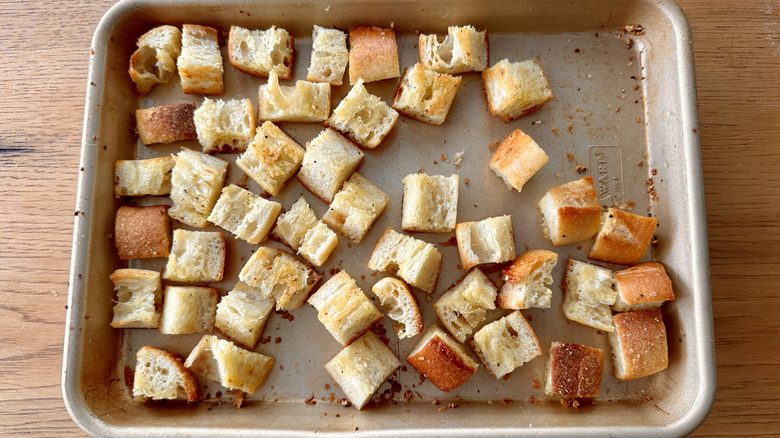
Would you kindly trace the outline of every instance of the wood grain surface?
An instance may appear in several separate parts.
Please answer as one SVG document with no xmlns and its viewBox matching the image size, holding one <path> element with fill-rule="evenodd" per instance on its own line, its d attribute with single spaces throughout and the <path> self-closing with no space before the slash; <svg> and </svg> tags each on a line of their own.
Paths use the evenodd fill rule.
<svg viewBox="0 0 780 438">
<path fill-rule="evenodd" d="M 0 212 L 4 219 L 0 225 L 0 322 L 0 435 L 26 433 L 42 436 L 83 435 L 65 410 L 60 387 L 66 298 L 79 152 L 91 35 L 102 15 L 114 1 L 29 2 L 1 0 L 0 5 L 0 54 Z M 780 1 L 682 0 L 681 4 L 693 26 L 709 240 L 718 383 L 716 400 L 710 416 L 696 432 L 697 436 L 763 436 L 780 434 L 780 349 L 778 343 L 780 320 L 774 310 L 780 308 L 780 107 Z"/>
</svg>

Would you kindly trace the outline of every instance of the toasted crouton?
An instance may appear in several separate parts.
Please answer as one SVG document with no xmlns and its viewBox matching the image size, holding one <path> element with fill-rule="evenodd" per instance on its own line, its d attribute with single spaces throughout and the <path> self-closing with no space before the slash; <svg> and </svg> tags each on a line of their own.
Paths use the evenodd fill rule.
<svg viewBox="0 0 780 438">
<path fill-rule="evenodd" d="M 610 308 L 615 302 L 617 298 L 613 276 L 611 270 L 569 258 L 563 284 L 564 292 L 563 313 L 569 319 L 597 329 L 609 332 L 613 331 L 612 314 Z"/>
<path fill-rule="evenodd" d="M 390 29 L 371 26 L 373 27 L 358 27 L 350 29 L 349 34 L 350 45 L 349 58 L 349 75 L 350 85 L 355 85 L 360 78 L 365 82 L 371 82 L 398 77 L 400 73 L 399 69 L 398 50 L 394 31 Z"/>
<path fill-rule="evenodd" d="M 222 281 L 225 262 L 225 240 L 221 232 L 190 231 L 182 229 L 176 229 L 173 233 L 173 242 L 170 255 L 163 274 L 164 280 L 189 283 L 202 283 Z"/>
<path fill-rule="evenodd" d="M 257 129 L 255 137 L 244 153 L 237 158 L 236 164 L 265 191 L 273 196 L 278 195 L 282 188 L 294 175 L 302 163 L 305 150 L 283 131 L 271 122 L 266 122 Z"/>
<path fill-rule="evenodd" d="M 136 44 L 138 48 L 133 54 L 130 59 L 129 73 L 139 93 L 147 93 L 158 83 L 168 82 L 176 70 L 176 62 L 181 50 L 181 31 L 175 26 L 163 25 L 152 29 L 139 37 Z"/>
<path fill-rule="evenodd" d="M 660 308 L 642 310 L 619 313 L 614 316 L 615 332 L 608 333 L 613 355 L 613 372 L 616 378 L 623 380 L 637 379 L 662 371 L 668 367 L 668 354 L 667 335 Z"/>
<path fill-rule="evenodd" d="M 477 363 L 470 357 L 461 344 L 453 339 L 437 325 L 433 325 L 420 340 L 405 360 L 416 370 L 423 375 L 434 385 L 441 390 L 447 392 L 452 390 L 461 385 L 473 375 L 478 367 Z"/>
<path fill-rule="evenodd" d="M 306 144 L 306 149 L 297 179 L 311 192 L 326 203 L 330 204 L 336 194 L 342 187 L 344 183 L 352 174 L 363 159 L 364 154 L 355 144 L 332 129 L 325 129 L 315 138 Z"/>
<path fill-rule="evenodd" d="M 435 72 L 427 69 L 418 63 L 412 67 L 406 68 L 394 95 L 392 108 L 408 117 L 433 125 L 442 125 L 445 120 L 462 79 L 461 77 L 454 77 L 447 74 Z"/>
<path fill-rule="evenodd" d="M 274 358 L 263 354 L 242 349 L 229 341 L 220 339 L 211 335 L 204 335 L 189 355 L 184 364 L 189 369 L 230 389 L 238 389 L 251 395 L 255 393 L 265 381 L 273 368 Z"/>
<path fill-rule="evenodd" d="M 274 307 L 275 301 L 264 296 L 260 290 L 239 281 L 230 292 L 222 298 L 217 306 L 215 322 L 215 328 L 221 333 L 236 342 L 250 349 L 254 349 L 264 329 L 266 323 Z"/>
<path fill-rule="evenodd" d="M 205 227 L 208 223 L 207 219 L 223 187 L 228 167 L 228 163 L 222 159 L 184 148 L 174 158 L 176 164 L 172 171 L 171 180 L 171 198 L 173 205 L 168 212 L 170 217 L 193 227 Z"/>
<path fill-rule="evenodd" d="M 601 216 L 601 208 L 598 201 L 598 197 L 591 177 L 587 176 L 578 180 L 554 187 L 543 196 L 538 205 L 543 217 L 542 223 L 543 233 L 545 237 L 550 239 L 554 246 L 573 244 L 591 238 L 598 232 Z"/>
<path fill-rule="evenodd" d="M 265 240 L 269 232 L 281 210 L 281 204 L 267 200 L 247 190 L 232 184 L 223 189 L 221 194 L 210 214 L 208 220 L 230 232 L 239 238 L 253 244 L 258 244 Z"/>
<path fill-rule="evenodd" d="M 550 349 L 545 375 L 545 393 L 549 395 L 558 395 L 565 398 L 592 398 L 598 396 L 603 372 L 603 350 L 598 348 L 566 342 L 553 342 Z"/>
<path fill-rule="evenodd" d="M 342 85 L 343 76 L 348 62 L 349 56 L 346 43 L 346 33 L 336 29 L 329 29 L 314 25 L 312 36 L 312 54 L 307 76 L 307 81 L 327 83 L 334 86 L 338 86 Z"/>
<path fill-rule="evenodd" d="M 166 211 L 170 208 L 166 205 L 156 205 L 152 206 L 121 206 L 117 211 L 115 224 L 114 237 L 119 257 L 123 260 L 164 257 L 168 256 L 171 245 L 171 223 Z"/>
<path fill-rule="evenodd" d="M 239 279 L 251 286 L 259 289 L 264 296 L 274 300 L 278 310 L 292 310 L 298 308 L 305 302 L 311 292 L 322 277 L 315 271 L 285 251 L 261 246 L 250 258 L 239 273 Z"/>
<path fill-rule="evenodd" d="M 317 219 L 313 211 L 302 195 L 290 210 L 279 216 L 276 226 L 273 231 L 273 235 L 287 245 L 298 252 L 302 257 L 316 266 L 322 266 L 339 242 L 335 233 L 326 226 L 322 221 Z"/>
<path fill-rule="evenodd" d="M 420 61 L 426 68 L 442 73 L 457 74 L 475 71 L 480 72 L 488 68 L 489 52 L 487 31 L 479 31 L 472 26 L 450 26 L 446 37 L 440 43 L 437 35 L 428 35 L 420 34 L 418 42 Z"/>
<path fill-rule="evenodd" d="M 364 148 L 371 149 L 377 147 L 394 126 L 398 118 L 398 113 L 389 106 L 377 96 L 370 94 L 365 88 L 363 79 L 358 79 L 347 95 L 334 110 L 326 122 L 327 126 L 340 132 Z"/>
<path fill-rule="evenodd" d="M 135 110 L 136 132 L 143 145 L 148 145 L 161 143 L 166 144 L 179 141 L 194 140 L 197 136 L 194 118 L 195 105 L 190 103 L 167 105 Z"/>
<path fill-rule="evenodd" d="M 362 335 L 383 318 L 383 314 L 373 305 L 371 301 L 350 276 L 346 271 L 340 271 L 326 282 L 308 299 L 308 303 L 318 310 L 318 319 L 338 342 L 345 346 L 351 343 Z"/>
<path fill-rule="evenodd" d="M 587 258 L 611 263 L 624 264 L 633 264 L 639 261 L 644 255 L 651 242 L 658 223 L 658 218 L 637 215 L 614 208 L 610 208 L 602 216 L 602 222 L 594 244 Z"/>
<path fill-rule="evenodd" d="M 549 87 L 548 81 L 538 61 L 533 60 L 511 63 L 505 59 L 483 71 L 482 76 L 487 96 L 488 105 L 492 114 L 501 118 L 505 123 L 536 111 L 553 98 L 553 94 Z"/>
<path fill-rule="evenodd" d="M 491 263 L 501 263 L 515 258 L 515 248 L 512 222 L 510 214 L 484 219 L 480 221 L 460 223 L 456 225 L 456 238 L 462 266 L 466 270 L 477 265 Z"/>
<path fill-rule="evenodd" d="M 160 272 L 137 269 L 117 269 L 110 276 L 116 291 L 116 303 L 113 308 L 113 318 L 110 326 L 117 328 L 157 328 L 161 317 L 162 290 Z"/>
<path fill-rule="evenodd" d="M 194 112 L 193 116 L 199 142 L 203 147 L 204 153 L 221 152 L 243 152 L 254 136 L 256 127 L 253 106 L 249 99 L 234 100 L 210 99 L 206 98 L 203 102 Z"/>
<path fill-rule="evenodd" d="M 459 176 L 455 174 L 448 177 L 437 175 L 430 176 L 423 173 L 405 175 L 402 181 L 404 186 L 402 213 L 402 229 L 408 231 L 438 233 L 447 233 L 455 229 L 457 219 L 458 191 Z"/>
<path fill-rule="evenodd" d="M 325 369 L 342 389 L 350 402 L 357 408 L 361 409 L 367 404 L 371 397 L 387 378 L 400 366 L 400 362 L 394 353 L 372 332 L 368 332 L 345 348 L 325 364 Z"/>
<path fill-rule="evenodd" d="M 372 225 L 383 212 L 389 201 L 389 196 L 367 179 L 355 171 L 348 181 L 344 183 L 343 187 L 335 196 L 328 210 L 323 217 L 322 220 L 336 231 L 346 236 L 355 243 L 359 243 L 365 236 Z"/>
<path fill-rule="evenodd" d="M 417 300 L 406 284 L 402 281 L 396 278 L 390 277 L 385 277 L 372 286 L 372 290 L 379 299 L 382 306 L 394 322 L 393 327 L 399 339 L 413 337 L 421 333 L 423 328 L 423 321 Z"/>
<path fill-rule="evenodd" d="M 441 268 L 443 254 L 431 244 L 421 240 L 399 233 L 388 227 L 377 242 L 367 266 L 370 269 L 396 275 L 411 285 L 428 293 L 434 293 Z"/>
<path fill-rule="evenodd" d="M 501 271 L 505 283 L 499 292 L 497 298 L 497 307 L 511 309 L 542 308 L 549 308 L 552 296 L 552 292 L 549 287 L 553 281 L 552 270 L 556 264 L 558 257 L 556 253 L 545 250 L 531 250 L 520 255 L 506 268 Z"/>
<path fill-rule="evenodd" d="M 184 286 L 166 286 L 164 290 L 162 313 L 158 330 L 164 334 L 187 334 L 201 332 L 212 332 L 214 325 L 218 294 L 216 289 L 208 287 Z"/>
<path fill-rule="evenodd" d="M 486 311 L 496 308 L 495 304 L 497 292 L 497 288 L 490 278 L 478 268 L 474 268 L 442 295 L 434 304 L 434 308 L 439 318 L 451 334 L 460 342 L 465 342 L 475 329 L 486 317 Z"/>
<path fill-rule="evenodd" d="M 200 397 L 198 381 L 194 374 L 184 366 L 181 358 L 177 355 L 149 346 L 144 346 L 137 351 L 135 372 L 134 372 L 132 389 L 134 397 L 146 397 L 156 400 L 171 399 L 169 400 L 182 399 L 192 402 L 198 401 Z"/>
<path fill-rule="evenodd" d="M 228 41 L 228 52 L 231 65 L 238 70 L 248 74 L 260 77 L 268 77 L 271 72 L 276 73 L 281 79 L 291 79 L 294 51 L 294 39 L 286 30 L 273 26 L 266 30 L 251 30 L 236 26 L 231 26 Z"/>
<path fill-rule="evenodd" d="M 518 129 L 508 135 L 501 143 L 495 151 L 489 163 L 489 168 L 501 178 L 509 189 L 515 188 L 519 193 L 527 181 L 548 162 L 549 158 L 532 138 Z"/>
<path fill-rule="evenodd" d="M 657 262 L 646 262 L 616 272 L 614 276 L 617 292 L 617 299 L 612 309 L 619 312 L 630 310 L 644 310 L 658 307 L 666 301 L 671 301 L 675 299 L 671 281 L 662 264 Z"/>
<path fill-rule="evenodd" d="M 218 42 L 218 33 L 216 29 L 204 26 L 184 24 L 182 28 L 182 46 L 181 53 L 177 60 L 177 64 L 183 92 L 187 94 L 205 94 L 220 95 L 224 93 L 223 70 L 223 62 Z"/>
<path fill-rule="evenodd" d="M 171 190 L 171 175 L 175 162 L 172 156 L 167 156 L 141 160 L 116 160 L 115 165 L 115 183 L 114 190 L 115 196 L 160 196 L 169 194 Z"/>
<path fill-rule="evenodd" d="M 538 340 L 532 328 L 519 310 L 515 311 L 500 319 L 484 326 L 475 333 L 469 344 L 485 368 L 498 379 L 502 377 L 543 353 Z"/>
<path fill-rule="evenodd" d="M 330 112 L 330 84 L 309 82 L 298 80 L 294 86 L 280 86 L 276 72 L 271 72 L 267 83 L 259 86 L 258 97 L 258 119 L 276 122 L 301 122 L 308 123 L 323 122 L 327 119 Z"/>
</svg>

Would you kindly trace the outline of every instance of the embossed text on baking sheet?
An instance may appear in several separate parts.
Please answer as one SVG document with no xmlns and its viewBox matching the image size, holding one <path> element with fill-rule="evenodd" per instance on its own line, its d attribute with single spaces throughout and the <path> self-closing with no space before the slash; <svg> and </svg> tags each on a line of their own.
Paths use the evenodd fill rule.
<svg viewBox="0 0 780 438">
<path fill-rule="evenodd" d="M 588 149 L 589 159 L 589 166 L 590 174 L 597 192 L 600 205 L 605 206 L 619 206 L 624 204 L 625 200 L 623 185 L 623 172 L 620 146 L 592 146 Z"/>
</svg>

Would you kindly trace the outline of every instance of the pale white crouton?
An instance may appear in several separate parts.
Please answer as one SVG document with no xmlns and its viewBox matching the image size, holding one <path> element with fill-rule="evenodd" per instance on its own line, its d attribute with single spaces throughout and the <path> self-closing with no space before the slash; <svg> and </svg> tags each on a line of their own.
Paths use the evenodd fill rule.
<svg viewBox="0 0 780 438">
<path fill-rule="evenodd" d="M 220 95 L 224 93 L 223 72 L 224 74 L 223 62 L 218 42 L 218 33 L 216 29 L 204 26 L 184 24 L 182 28 L 182 46 L 181 53 L 177 60 L 177 64 L 183 92 L 189 94 L 213 94 Z"/>
<path fill-rule="evenodd" d="M 327 119 L 330 112 L 330 85 L 325 83 L 317 83 L 298 80 L 294 86 L 280 86 L 276 72 L 271 72 L 267 83 L 259 86 L 258 97 L 258 119 L 276 122 L 293 122 L 312 123 L 323 122 Z"/>
<path fill-rule="evenodd" d="M 332 129 L 325 129 L 316 137 L 306 144 L 306 149 L 301 167 L 297 179 L 311 192 L 326 203 L 330 204 L 336 194 L 342 187 L 344 183 L 352 174 L 363 159 L 364 154 L 355 144 Z"/>
<path fill-rule="evenodd" d="M 194 119 L 198 140 L 202 146 L 205 153 L 220 152 L 243 152 L 254 136 L 256 127 L 253 107 L 250 99 L 214 100 L 205 97 L 203 102 L 194 112 Z"/>
<path fill-rule="evenodd" d="M 336 195 L 328 210 L 323 217 L 322 220 L 336 231 L 346 236 L 355 243 L 359 243 L 365 236 L 375 221 L 383 212 L 389 201 L 389 196 L 369 180 L 355 171 L 350 178 Z"/>
<path fill-rule="evenodd" d="M 349 55 L 346 42 L 347 37 L 346 33 L 336 29 L 329 29 L 314 25 L 312 36 L 312 51 L 310 63 L 307 76 L 307 80 L 315 82 L 329 83 L 331 85 L 338 86 L 342 85 L 343 76 L 349 59 Z"/>
<path fill-rule="evenodd" d="M 474 268 L 442 295 L 434 304 L 434 308 L 439 318 L 451 334 L 460 342 L 465 342 L 475 329 L 486 317 L 486 311 L 496 308 L 495 303 L 497 292 L 497 286 L 478 268 Z"/>
<path fill-rule="evenodd" d="M 423 173 L 405 175 L 402 181 L 404 186 L 402 213 L 402 229 L 408 231 L 438 233 L 452 232 L 455 228 L 457 219 L 458 191 L 459 176 L 455 174 L 448 177 L 437 175 L 430 176 Z"/>
<path fill-rule="evenodd" d="M 174 156 L 175 164 L 171 176 L 171 198 L 173 205 L 168 212 L 170 217 L 193 227 L 205 227 L 208 223 L 207 219 L 223 187 L 228 167 L 228 163 L 222 159 L 188 149 L 183 148 L 181 152 Z"/>
<path fill-rule="evenodd" d="M 164 334 L 187 334 L 201 332 L 212 332 L 214 325 L 218 294 L 216 289 L 208 287 L 184 286 L 166 286 L 164 292 L 162 314 L 158 330 Z"/>
<path fill-rule="evenodd" d="M 480 221 L 460 223 L 456 225 L 456 238 L 462 266 L 467 269 L 477 265 L 489 263 L 501 263 L 515 258 L 515 250 L 512 221 L 510 215 L 506 215 L 484 219 Z"/>
<path fill-rule="evenodd" d="M 609 332 L 613 331 L 611 306 L 615 303 L 617 296 L 614 279 L 611 270 L 569 258 L 563 284 L 564 292 L 563 313 L 569 319 L 597 329 Z"/>
<path fill-rule="evenodd" d="M 251 395 L 255 393 L 264 382 L 272 370 L 274 362 L 272 357 L 243 349 L 229 341 L 220 339 L 211 335 L 204 335 L 189 355 L 184 364 L 189 369 L 230 389 L 235 389 L 243 391 Z"/>
<path fill-rule="evenodd" d="M 420 34 L 418 42 L 420 61 L 426 68 L 442 73 L 457 74 L 475 71 L 480 72 L 488 67 L 489 52 L 487 31 L 479 31 L 472 26 L 448 26 L 448 34 L 440 43 L 438 35 L 430 35 Z"/>
<path fill-rule="evenodd" d="M 110 326 L 117 328 L 157 328 L 161 317 L 162 289 L 160 273 L 155 271 L 136 269 L 117 269 L 110 276 L 116 291 L 116 303 L 113 308 L 113 318 Z"/>
<path fill-rule="evenodd" d="M 274 307 L 275 301 L 266 297 L 259 290 L 239 281 L 227 295 L 222 298 L 217 306 L 215 325 L 217 330 L 237 343 L 251 349 L 255 347 L 264 329 L 266 323 Z"/>
<path fill-rule="evenodd" d="M 191 402 L 198 401 L 200 397 L 198 381 L 194 374 L 188 369 L 184 367 L 182 359 L 177 355 L 149 346 L 144 346 L 137 351 L 135 372 L 133 378 L 132 392 L 134 397 L 146 397 L 156 400 L 171 400 L 182 399 Z"/>
<path fill-rule="evenodd" d="M 290 254 L 284 251 L 266 247 L 260 247 L 247 262 L 239 274 L 239 279 L 251 286 L 259 289 L 264 296 L 274 300 L 278 310 L 292 310 L 301 306 L 322 277 L 318 273 Z"/>
<path fill-rule="evenodd" d="M 443 124 L 453 102 L 462 78 L 456 77 L 426 69 L 420 64 L 416 64 L 412 67 L 406 68 L 393 98 L 392 108 L 406 116 L 433 125 L 439 125 Z"/>
<path fill-rule="evenodd" d="M 221 281 L 223 277 L 226 250 L 224 237 L 221 232 L 190 231 L 182 229 L 176 229 L 173 233 L 173 243 L 166 267 L 163 272 L 163 279 L 171 281 L 191 283 L 204 283 Z"/>
<path fill-rule="evenodd" d="M 258 244 L 264 241 L 275 222 L 281 210 L 281 204 L 276 202 L 267 200 L 241 187 L 231 184 L 223 189 L 220 197 L 217 201 L 209 216 L 209 221 L 232 233 L 238 238 L 253 244 Z"/>
<path fill-rule="evenodd" d="M 173 76 L 176 69 L 176 61 L 181 52 L 181 32 L 177 27 L 166 25 L 151 29 L 140 37 L 136 43 L 138 48 L 133 54 L 130 59 L 129 73 L 139 93 L 147 93 L 158 83 L 168 82 Z"/>
<path fill-rule="evenodd" d="M 393 325 L 394 330 L 400 339 L 413 337 L 421 333 L 423 328 L 423 321 L 417 300 L 409 288 L 403 281 L 393 277 L 385 277 L 372 286 L 372 290 L 376 296 L 380 299 L 380 303 L 387 313 L 389 317 L 395 321 Z"/>
<path fill-rule="evenodd" d="M 369 93 L 363 84 L 363 80 L 359 78 L 347 95 L 334 110 L 326 122 L 327 126 L 340 132 L 364 148 L 371 149 L 377 147 L 394 126 L 398 118 L 398 113 L 378 97 Z"/>
<path fill-rule="evenodd" d="M 305 150 L 283 131 L 271 122 L 266 122 L 257 129 L 254 140 L 248 146 L 246 151 L 237 158 L 236 164 L 265 191 L 274 196 L 278 195 L 284 186 L 295 174 L 302 162 Z"/>
<path fill-rule="evenodd" d="M 549 308 L 553 292 L 549 288 L 553 281 L 552 270 L 556 265 L 558 257 L 555 252 L 544 250 L 531 250 L 520 255 L 506 268 L 501 271 L 502 277 L 505 282 L 498 294 L 496 302 L 499 308 L 515 309 L 538 308 Z"/>
<path fill-rule="evenodd" d="M 268 77 L 272 71 L 285 80 L 291 78 L 294 52 L 294 38 L 284 29 L 273 26 L 266 30 L 251 30 L 236 26 L 231 26 L 228 41 L 228 50 L 230 63 L 236 69 L 245 73 L 260 77 Z"/>
<path fill-rule="evenodd" d="M 549 83 L 538 61 L 532 60 L 512 63 L 505 59 L 483 71 L 482 76 L 487 96 L 488 105 L 492 114 L 500 117 L 505 123 L 536 111 L 553 98 L 553 94 L 549 87 Z"/>
<path fill-rule="evenodd" d="M 476 332 L 469 344 L 487 370 L 498 379 L 502 377 L 536 357 L 542 354 L 541 346 L 532 328 L 520 312 L 517 310 L 502 318 L 486 325 Z"/>
<path fill-rule="evenodd" d="M 335 233 L 326 226 L 322 221 L 317 219 L 313 211 L 302 195 L 288 211 L 279 216 L 276 226 L 272 232 L 273 236 L 292 248 L 308 261 L 317 266 L 322 266 L 339 242 Z"/>
<path fill-rule="evenodd" d="M 421 240 L 399 233 L 388 227 L 377 242 L 368 263 L 368 268 L 398 276 L 409 284 L 430 294 L 435 290 L 439 275 L 443 256 L 441 252 L 431 244 Z"/>
</svg>

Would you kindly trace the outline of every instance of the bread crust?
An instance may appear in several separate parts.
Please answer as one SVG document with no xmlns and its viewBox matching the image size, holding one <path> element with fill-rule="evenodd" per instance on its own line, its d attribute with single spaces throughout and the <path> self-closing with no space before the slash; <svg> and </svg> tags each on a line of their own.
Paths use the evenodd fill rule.
<svg viewBox="0 0 780 438">
<path fill-rule="evenodd" d="M 150 346 L 144 346 L 139 349 L 136 355 L 137 361 L 135 374 L 134 385 L 138 385 L 139 366 L 151 357 L 162 361 L 175 370 L 179 376 L 181 384 L 187 395 L 187 403 L 198 401 L 200 397 L 199 387 L 197 379 L 192 371 L 184 367 L 182 358 L 178 355 Z M 136 395 L 135 388 L 132 392 Z"/>
<path fill-rule="evenodd" d="M 670 279 L 661 263 L 655 262 L 646 262 L 615 272 L 615 278 L 619 299 L 613 309 L 618 311 L 629 310 L 638 310 L 644 307 L 657 307 L 666 301 L 673 301 L 675 298 Z"/>
<path fill-rule="evenodd" d="M 546 372 L 547 374 L 545 393 L 549 395 L 557 395 L 567 398 L 590 398 L 598 396 L 603 372 L 603 349 L 567 342 L 553 342 L 551 346 L 549 360 Z"/>
<path fill-rule="evenodd" d="M 644 255 L 652 240 L 658 222 L 658 218 L 635 215 L 615 208 L 610 208 L 604 214 L 601 228 L 591 249 L 588 258 L 605 262 L 628 265 L 638 262 Z"/>
<path fill-rule="evenodd" d="M 193 115 L 196 106 L 190 102 L 185 104 L 166 105 L 136 110 L 135 114 L 136 122 L 136 131 L 143 145 L 148 145 L 161 143 L 167 144 L 179 141 L 192 140 L 197 139 L 197 135 Z"/>
<path fill-rule="evenodd" d="M 350 46 L 348 67 L 350 85 L 355 85 L 360 77 L 367 83 L 396 77 L 400 75 L 398 56 L 398 50 L 395 32 L 391 29 L 372 26 L 350 28 L 349 35 Z"/>
<path fill-rule="evenodd" d="M 514 96 L 520 86 L 515 80 L 514 76 L 516 69 L 521 68 L 522 63 L 511 63 L 504 59 L 493 66 L 484 70 L 482 76 L 486 92 L 489 109 L 493 115 L 500 117 L 502 121 L 506 123 L 532 113 L 536 111 L 553 98 L 554 96 L 549 87 L 549 82 L 544 74 L 541 66 L 537 60 L 532 61 L 533 65 L 537 68 L 543 81 L 543 86 L 545 93 L 531 106 L 518 113 L 508 111 L 506 107 L 512 105 L 513 101 L 505 102 L 502 106 L 494 97 L 498 89 L 505 89 L 503 94 Z"/>
<path fill-rule="evenodd" d="M 668 365 L 668 351 L 666 331 L 660 309 L 632 311 L 615 314 L 613 318 L 615 332 L 609 334 L 615 365 L 613 369 L 616 378 L 623 380 L 635 379 L 647 376 L 666 369 Z"/>
<path fill-rule="evenodd" d="M 402 280 L 392 277 L 385 277 L 372 286 L 372 292 L 380 298 L 380 303 L 387 313 L 395 322 L 392 327 L 400 339 L 413 337 L 421 333 L 423 329 L 423 320 L 418 301 L 407 285 Z M 401 299 L 397 299 L 390 293 L 385 293 L 385 287 L 386 283 L 388 288 L 397 290 L 402 297 Z M 393 310 L 401 310 L 400 318 Z M 406 319 L 402 317 L 408 315 Z"/>
<path fill-rule="evenodd" d="M 406 359 L 412 367 L 427 378 L 431 383 L 444 392 L 448 392 L 458 387 L 467 381 L 476 371 L 478 365 L 465 351 L 458 343 L 437 326 L 433 326 Z"/>
<path fill-rule="evenodd" d="M 119 258 L 123 260 L 147 258 L 168 257 L 171 245 L 171 222 L 167 212 L 170 207 L 166 205 L 140 206 L 122 206 L 117 210 L 114 235 Z"/>
<path fill-rule="evenodd" d="M 568 245 L 586 240 L 597 234 L 601 223 L 601 208 L 598 201 L 598 196 L 590 176 L 551 188 L 540 201 L 538 205 L 543 217 L 543 230 L 545 237 L 550 239 L 554 246 Z M 549 229 L 552 223 L 558 224 L 555 230 Z M 547 217 L 548 214 L 555 214 L 554 218 Z M 549 206 L 553 207 L 548 211 Z"/>
<path fill-rule="evenodd" d="M 505 183 L 520 192 L 524 184 L 550 160 L 545 153 L 532 138 L 519 129 L 516 129 L 505 138 L 496 149 L 489 163 L 489 168 L 506 182 Z"/>
</svg>

